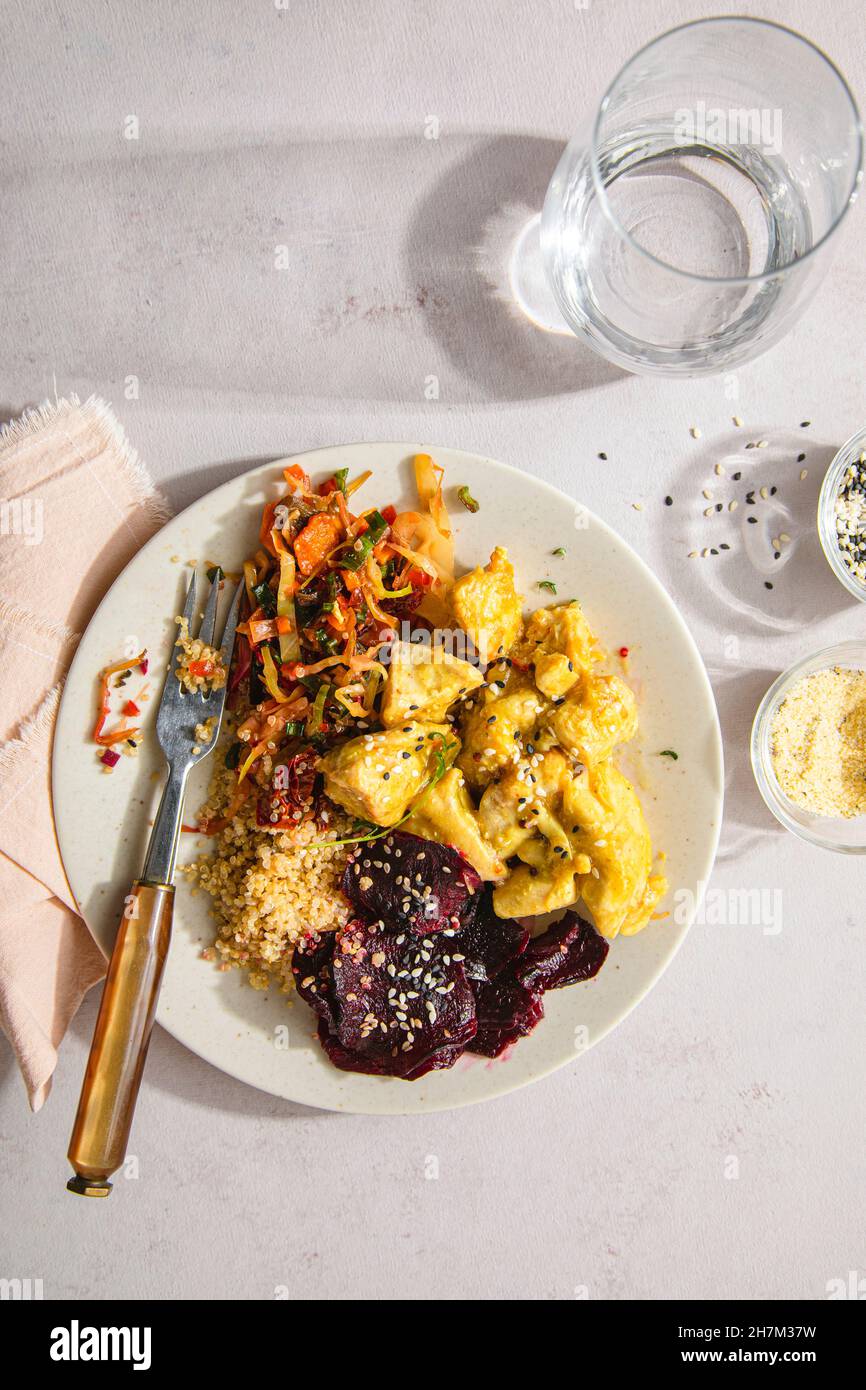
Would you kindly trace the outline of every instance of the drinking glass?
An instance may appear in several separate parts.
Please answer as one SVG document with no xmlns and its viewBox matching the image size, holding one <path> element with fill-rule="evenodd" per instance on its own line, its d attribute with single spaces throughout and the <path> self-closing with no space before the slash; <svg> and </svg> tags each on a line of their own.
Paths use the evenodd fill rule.
<svg viewBox="0 0 866 1390">
<path fill-rule="evenodd" d="M 695 21 L 663 34 L 635 55 L 612 82 L 588 128 L 566 148 L 549 186 L 541 218 L 541 255 L 556 303 L 569 328 L 604 357 L 630 371 L 664 376 L 717 373 L 756 357 L 781 338 L 798 317 L 825 274 L 837 231 L 861 180 L 862 128 L 851 92 L 834 64 L 807 39 L 775 23 L 737 17 Z"/>
</svg>

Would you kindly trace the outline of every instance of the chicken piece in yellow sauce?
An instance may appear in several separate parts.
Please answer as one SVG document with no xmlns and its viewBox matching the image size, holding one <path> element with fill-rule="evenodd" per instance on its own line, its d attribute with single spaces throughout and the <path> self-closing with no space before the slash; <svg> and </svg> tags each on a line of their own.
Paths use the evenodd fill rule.
<svg viewBox="0 0 866 1390">
<path fill-rule="evenodd" d="M 505 878 L 508 872 L 505 863 L 484 833 L 461 771 L 453 766 L 424 796 L 403 825 L 404 830 L 439 843 L 453 846 L 469 861 L 484 881 L 497 881 Z"/>
<path fill-rule="evenodd" d="M 513 568 L 504 549 L 498 546 L 493 552 L 487 566 L 474 569 L 456 581 L 451 592 L 451 606 L 456 623 L 470 636 L 483 663 L 491 662 L 500 654 L 507 653 L 514 644 L 522 627 L 522 601 L 515 588 Z"/>
<path fill-rule="evenodd" d="M 452 704 L 484 683 L 484 678 L 477 668 L 464 659 L 454 656 L 441 645 L 433 646 L 420 643 L 396 642 L 392 648 L 380 713 L 381 722 L 389 728 L 413 719 L 440 722 L 444 720 Z"/>
<path fill-rule="evenodd" d="M 494 907 L 499 917 L 532 916 L 570 906 L 582 898 L 602 936 L 634 933 L 646 925 L 667 887 L 664 877 L 653 875 L 650 837 L 637 796 L 627 779 L 609 760 L 617 747 L 635 736 L 638 721 L 635 697 L 622 678 L 596 669 L 604 656 L 577 602 L 535 612 L 509 654 L 488 671 L 487 684 L 470 698 L 461 716 L 462 747 L 457 764 L 480 799 L 477 820 L 484 839 L 503 860 L 520 860 L 494 890 Z"/>
<path fill-rule="evenodd" d="M 410 722 L 401 727 L 362 735 L 335 747 L 321 760 L 320 771 L 324 774 L 326 795 L 351 815 L 381 827 L 390 827 L 397 823 L 434 774 L 439 757 L 451 762 L 460 745 L 452 725 L 423 722 Z"/>
</svg>

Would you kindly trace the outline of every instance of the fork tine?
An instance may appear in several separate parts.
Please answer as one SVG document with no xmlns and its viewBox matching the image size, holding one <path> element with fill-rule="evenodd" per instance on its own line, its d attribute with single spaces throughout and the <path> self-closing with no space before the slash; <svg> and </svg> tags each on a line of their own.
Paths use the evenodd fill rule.
<svg viewBox="0 0 866 1390">
<path fill-rule="evenodd" d="M 213 646 L 220 587 L 219 582 L 215 581 L 211 586 L 210 592 L 198 636 L 200 640 L 209 646 Z"/>
<path fill-rule="evenodd" d="M 188 626 L 190 625 L 195 611 L 197 586 L 195 572 L 193 572 L 190 583 L 183 611 L 183 616 L 186 620 Z"/>
<path fill-rule="evenodd" d="M 240 601 L 243 589 L 243 583 L 238 583 L 227 615 L 220 648 L 223 666 L 228 669 L 233 648 Z"/>
</svg>

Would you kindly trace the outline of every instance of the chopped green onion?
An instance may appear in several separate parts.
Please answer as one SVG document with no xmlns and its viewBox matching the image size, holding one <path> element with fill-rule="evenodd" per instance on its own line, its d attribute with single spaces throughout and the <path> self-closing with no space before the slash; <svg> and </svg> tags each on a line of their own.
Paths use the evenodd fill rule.
<svg viewBox="0 0 866 1390">
<path fill-rule="evenodd" d="M 671 749 L 660 750 L 658 755 L 667 757 L 675 761 L 678 760 L 678 753 Z"/>
<path fill-rule="evenodd" d="M 373 543 L 368 534 L 364 534 L 356 541 L 351 549 L 339 557 L 338 562 L 341 567 L 354 571 L 358 570 L 363 567 L 372 551 Z"/>
<path fill-rule="evenodd" d="M 270 618 L 276 616 L 277 612 L 277 598 L 269 584 L 265 581 L 253 587 L 254 596 L 261 607 L 266 617 Z"/>
<path fill-rule="evenodd" d="M 374 510 L 366 514 L 365 519 L 367 521 L 368 529 L 366 535 L 375 545 L 381 539 L 388 527 L 388 523 L 378 510 Z"/>
<path fill-rule="evenodd" d="M 564 557 L 566 554 L 566 549 L 561 546 L 553 550 L 552 554 L 557 557 Z"/>
<path fill-rule="evenodd" d="M 549 580 L 539 581 L 539 588 L 550 592 L 555 595 L 557 593 L 557 589 L 555 583 Z"/>
<path fill-rule="evenodd" d="M 346 493 L 345 492 L 348 481 L 349 468 L 343 468 L 336 471 L 334 475 L 334 481 L 336 490 Z"/>
<path fill-rule="evenodd" d="M 458 489 L 457 494 L 458 499 L 465 508 L 471 513 L 477 513 L 479 510 L 479 504 L 471 494 L 467 485 L 463 485 Z"/>
</svg>

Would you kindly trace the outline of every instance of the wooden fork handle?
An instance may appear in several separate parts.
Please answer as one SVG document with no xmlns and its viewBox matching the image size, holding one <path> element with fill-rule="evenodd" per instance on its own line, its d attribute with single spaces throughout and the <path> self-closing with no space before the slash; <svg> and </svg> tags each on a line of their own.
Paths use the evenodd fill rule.
<svg viewBox="0 0 866 1390">
<path fill-rule="evenodd" d="M 68 1153 L 75 1175 L 66 1186 L 81 1195 L 104 1196 L 112 1189 L 108 1179 L 123 1163 L 156 1010 L 172 924 L 174 889 L 171 885 L 135 882 L 126 902 L 108 970 Z"/>
</svg>

